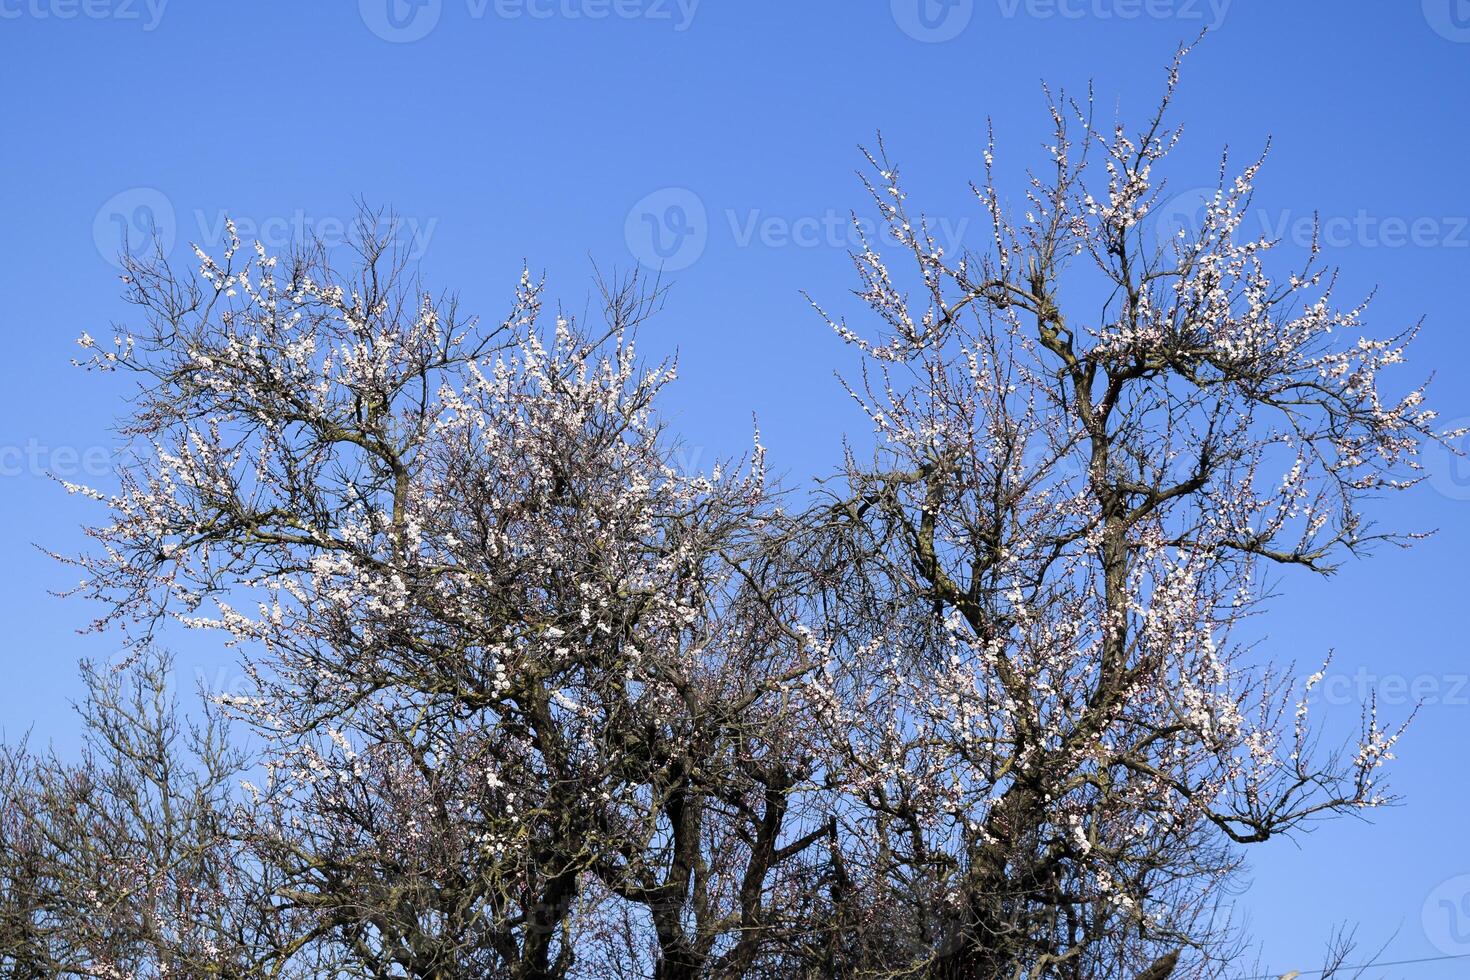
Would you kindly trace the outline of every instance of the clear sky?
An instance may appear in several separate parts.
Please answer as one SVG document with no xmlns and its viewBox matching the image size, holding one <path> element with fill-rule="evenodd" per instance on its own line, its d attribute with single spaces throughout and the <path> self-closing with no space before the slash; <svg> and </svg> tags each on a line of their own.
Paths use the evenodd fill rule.
<svg viewBox="0 0 1470 980">
<path fill-rule="evenodd" d="M 1225 144 L 1242 160 L 1275 137 L 1254 213 L 1263 231 L 1294 240 L 1319 212 L 1346 300 L 1381 287 L 1368 322 L 1383 333 L 1426 319 L 1412 374 L 1436 372 L 1430 398 L 1448 420 L 1470 417 L 1470 181 L 1470 0 L 404 0 L 259 0 L 238 4 L 151 0 L 0 0 L 0 333 L 6 344 L 0 412 L 0 728 L 74 746 L 66 700 L 77 695 L 76 659 L 108 656 L 115 642 L 76 633 L 93 609 L 50 597 L 74 577 L 33 546 L 74 551 L 90 509 L 46 478 L 46 471 L 105 485 L 122 388 L 70 368 L 76 336 L 127 320 L 112 263 L 123 227 L 157 227 L 174 246 L 215 237 L 226 213 L 273 246 L 304 230 L 334 237 L 362 198 L 400 212 L 430 285 L 460 290 L 468 307 L 494 317 L 505 308 L 523 259 L 550 276 L 552 292 L 580 311 L 592 268 L 663 262 L 674 287 L 667 310 L 642 336 L 648 353 L 680 352 L 683 374 L 670 403 L 694 461 L 744 449 L 756 412 L 775 467 L 796 484 L 835 467 L 842 433 L 865 426 L 831 377 L 839 346 L 798 294 L 840 298 L 851 285 L 845 214 L 864 205 L 856 147 L 881 129 L 921 205 L 961 244 L 984 224 L 968 195 L 990 116 L 1011 179 L 1040 158 L 1046 123 L 1040 80 L 1080 92 L 1093 81 L 1101 114 L 1139 121 L 1154 105 L 1172 49 L 1207 25 L 1215 31 L 1189 62 L 1175 115 L 1188 129 L 1170 171 L 1180 193 L 1212 183 Z M 1392 939 L 1385 960 L 1470 952 L 1470 661 L 1465 640 L 1470 464 L 1438 454 L 1430 483 L 1377 509 L 1383 523 L 1440 529 L 1426 544 L 1350 564 L 1331 582 L 1286 575 L 1269 625 L 1271 651 L 1309 673 L 1330 648 L 1337 654 L 1320 710 L 1345 729 L 1376 684 L 1385 715 L 1400 717 L 1424 700 L 1392 780 L 1405 805 L 1252 851 L 1252 886 L 1238 902 L 1276 968 L 1310 969 L 1334 922 L 1357 921 L 1367 947 Z M 185 668 L 215 686 L 231 683 L 226 653 L 189 649 Z M 1386 968 L 1373 977 L 1466 977 L 1469 961 Z"/>
</svg>

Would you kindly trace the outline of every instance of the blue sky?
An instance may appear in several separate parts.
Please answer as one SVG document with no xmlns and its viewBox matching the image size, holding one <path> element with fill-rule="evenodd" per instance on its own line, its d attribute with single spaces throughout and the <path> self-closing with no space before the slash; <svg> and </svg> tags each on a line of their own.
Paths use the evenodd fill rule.
<svg viewBox="0 0 1470 980">
<path fill-rule="evenodd" d="M 1470 185 L 1465 178 L 1470 139 L 1470 0 L 1295 2 L 1240 0 L 264 0 L 234 6 L 161 0 L 0 0 L 0 329 L 9 349 L 0 406 L 0 606 L 8 640 L 0 648 L 0 727 L 72 746 L 76 659 L 110 656 L 113 640 L 75 633 L 93 610 L 49 596 L 72 576 L 34 547 L 75 550 L 90 509 L 45 478 L 47 472 L 105 483 L 123 388 L 70 368 L 76 336 L 127 320 L 112 262 L 123 228 L 157 227 L 175 247 L 215 236 L 226 214 L 272 245 L 307 230 L 331 239 L 353 215 L 357 198 L 396 209 L 428 283 L 460 291 L 467 306 L 492 316 L 503 310 L 524 259 L 573 310 L 587 303 L 591 269 L 663 263 L 674 286 L 666 312 L 642 334 L 648 353 L 680 352 L 682 372 L 669 404 L 695 463 L 746 448 L 754 411 L 775 466 L 795 483 L 833 469 L 842 434 L 864 426 L 831 377 L 842 353 L 799 294 L 839 300 L 851 286 L 845 215 L 864 206 L 857 148 L 881 129 L 919 204 L 959 243 L 984 225 L 968 194 L 991 117 L 1008 179 L 1039 159 L 1047 125 L 1040 80 L 1079 92 L 1094 83 L 1101 116 L 1140 120 L 1154 105 L 1172 49 L 1208 25 L 1214 32 L 1189 61 L 1175 117 L 1187 130 L 1169 170 L 1184 213 L 1191 189 L 1212 184 L 1224 145 L 1242 161 L 1275 137 L 1256 203 L 1260 229 L 1293 240 L 1318 212 L 1348 299 L 1379 287 L 1369 327 L 1386 333 L 1425 318 L 1412 374 L 1435 372 L 1431 399 L 1448 420 L 1470 417 Z M 1251 888 L 1238 904 L 1278 968 L 1309 969 L 1335 921 L 1356 920 L 1367 946 L 1392 939 L 1386 960 L 1470 952 L 1470 761 L 1470 663 L 1465 636 L 1470 464 L 1437 454 L 1428 484 L 1377 509 L 1383 523 L 1440 529 L 1427 544 L 1350 564 L 1331 582 L 1286 575 L 1269 626 L 1272 652 L 1307 671 L 1336 649 L 1324 710 L 1334 726 L 1355 723 L 1358 699 L 1376 685 L 1390 717 L 1424 700 L 1393 777 L 1404 806 L 1253 851 Z M 183 663 L 214 686 L 231 683 L 226 654 L 191 648 Z M 1374 976 L 1464 977 L 1464 961 L 1383 969 Z"/>
</svg>

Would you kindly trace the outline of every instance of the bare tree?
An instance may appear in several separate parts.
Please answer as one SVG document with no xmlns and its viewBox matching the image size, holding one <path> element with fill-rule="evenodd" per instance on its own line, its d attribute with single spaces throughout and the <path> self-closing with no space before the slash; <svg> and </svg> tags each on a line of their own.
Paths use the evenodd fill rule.
<svg viewBox="0 0 1470 980">
<path fill-rule="evenodd" d="M 275 901 L 273 870 L 253 860 L 238 831 L 237 790 L 247 762 L 216 712 L 192 724 L 181 719 L 171 693 L 170 658 L 147 652 L 131 672 L 84 665 L 88 697 L 79 709 L 86 749 L 79 764 L 29 752 L 23 743 L 0 756 L 0 897 L 0 962 L 8 976 L 121 978 L 206 975 L 271 976 L 302 927 L 293 912 Z"/>
</svg>

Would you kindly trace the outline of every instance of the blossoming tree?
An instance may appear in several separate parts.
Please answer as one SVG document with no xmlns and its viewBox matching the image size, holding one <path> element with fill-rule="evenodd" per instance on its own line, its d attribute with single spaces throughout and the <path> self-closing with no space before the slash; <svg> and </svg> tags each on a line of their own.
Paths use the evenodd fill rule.
<svg viewBox="0 0 1470 980">
<path fill-rule="evenodd" d="M 1314 250 L 1306 270 L 1279 282 L 1266 271 L 1273 244 L 1241 231 L 1259 161 L 1220 183 L 1197 228 L 1160 241 L 1156 211 L 1168 198 L 1158 171 L 1180 135 L 1163 122 L 1169 98 L 1142 132 L 1094 126 L 1092 105 L 1053 99 L 1050 161 L 1030 182 L 1024 216 L 1009 212 L 993 178 L 993 143 L 976 193 L 995 230 L 987 253 L 947 256 L 906 201 L 896 166 L 878 152 L 869 186 L 903 264 L 869 246 L 856 255 L 861 300 L 880 329 L 823 312 L 866 364 L 850 392 L 870 418 L 879 444 L 870 461 L 851 455 L 843 478 L 809 524 L 809 561 L 835 610 L 827 634 L 839 654 L 827 680 L 828 720 L 848 798 L 842 811 L 846 874 L 857 883 L 844 916 L 893 976 L 1124 977 L 1182 949 L 1188 969 L 1205 972 L 1222 947 L 1216 899 L 1246 846 L 1288 833 L 1314 819 L 1386 803 L 1380 772 L 1398 738 L 1367 705 L 1360 741 L 1343 751 L 1317 751 L 1307 704 L 1321 671 L 1293 691 L 1289 675 L 1250 655 L 1241 624 L 1264 600 L 1263 565 L 1328 573 L 1340 555 L 1405 538 L 1374 530 L 1361 511 L 1364 499 L 1415 483 L 1418 446 L 1437 435 L 1419 389 L 1391 398 L 1378 383 L 1382 370 L 1400 362 L 1413 330 L 1387 340 L 1358 339 L 1363 308 L 1338 308 Z"/>
<path fill-rule="evenodd" d="M 1438 436 L 1417 388 L 1391 397 L 1379 381 L 1413 336 L 1357 340 L 1364 308 L 1339 308 L 1315 259 L 1284 281 L 1267 274 L 1273 244 L 1241 232 L 1259 163 L 1220 183 L 1197 230 L 1158 240 L 1159 168 L 1179 135 L 1163 123 L 1168 100 L 1141 133 L 1095 127 L 1090 105 L 1055 99 L 1050 159 L 1014 216 L 988 172 L 976 193 L 995 231 L 985 252 L 947 256 L 906 202 L 897 169 L 879 148 L 869 185 L 897 252 L 859 251 L 859 312 L 823 314 L 864 363 L 848 390 L 872 422 L 877 446 L 792 508 L 766 484 L 763 449 L 702 474 L 682 472 L 655 403 L 674 366 L 638 360 L 632 334 L 660 300 L 635 279 L 602 285 L 603 327 L 543 312 L 542 285 L 524 274 L 508 314 L 487 325 L 411 281 L 385 238 L 367 235 L 348 274 L 310 246 L 281 260 L 234 234 L 186 275 L 158 255 L 129 258 L 125 283 L 144 320 L 104 344 L 84 334 L 85 366 L 141 381 L 124 429 L 133 446 L 114 493 L 73 486 L 108 508 L 90 553 L 72 560 L 104 611 L 93 625 L 128 635 L 148 679 L 167 623 L 221 637 L 246 666 L 246 687 L 214 694 L 247 755 L 207 738 L 192 762 L 159 739 L 167 713 L 113 721 L 104 743 L 153 749 L 115 754 L 115 779 L 76 778 L 142 800 L 81 866 L 65 856 L 90 838 L 77 785 L 11 753 L 0 882 L 19 882 L 0 903 L 0 963 L 50 955 L 51 975 L 251 975 L 397 978 L 1104 977 L 1217 976 L 1233 940 L 1218 903 L 1244 846 L 1389 800 L 1380 775 L 1399 734 L 1367 706 L 1357 743 L 1324 752 L 1307 715 L 1311 688 L 1252 652 L 1243 621 L 1261 608 L 1265 566 L 1326 574 L 1343 554 L 1406 539 L 1372 528 L 1363 501 L 1415 483 L 1419 445 Z"/>
<path fill-rule="evenodd" d="M 798 797 L 811 765 L 799 684 L 812 665 L 768 560 L 753 552 L 766 492 L 759 444 L 747 464 L 700 475 L 679 472 L 652 403 L 673 365 L 640 365 L 630 335 L 659 299 L 633 280 L 605 289 L 606 330 L 589 334 L 564 314 L 543 331 L 540 286 L 524 275 L 509 315 L 488 328 L 407 287 L 385 238 L 368 238 L 356 280 L 338 279 L 321 252 L 302 252 L 285 269 L 262 248 L 244 249 L 232 235 L 218 260 L 200 250 L 198 276 L 178 279 L 163 262 L 131 261 L 127 281 L 152 326 L 105 351 L 87 337 L 91 368 L 136 372 L 144 382 L 128 432 L 141 448 L 109 503 L 113 521 L 93 531 L 101 550 L 79 560 L 87 591 L 110 605 L 99 626 L 118 623 L 146 644 L 164 617 L 220 635 L 243 655 L 251 687 L 218 700 L 261 744 L 263 781 L 250 784 L 248 837 L 258 859 L 286 877 L 279 896 L 314 915 L 300 943 L 329 942 L 368 976 L 564 977 L 582 960 L 650 956 L 666 977 L 694 976 L 708 966 L 742 973 L 791 917 L 771 908 L 770 890 L 817 837 Z M 630 947 L 608 922 L 620 914 L 647 928 Z"/>
</svg>

